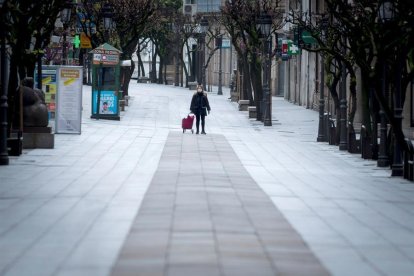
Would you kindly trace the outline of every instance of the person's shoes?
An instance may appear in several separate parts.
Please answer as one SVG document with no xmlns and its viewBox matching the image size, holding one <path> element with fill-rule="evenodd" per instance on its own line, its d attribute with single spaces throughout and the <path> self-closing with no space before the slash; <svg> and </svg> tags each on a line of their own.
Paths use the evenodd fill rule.
<svg viewBox="0 0 414 276">
<path fill-rule="evenodd" d="M 199 134 L 199 131 L 197 129 L 196 134 Z"/>
<path fill-rule="evenodd" d="M 200 133 L 206 135 L 206 133 L 207 132 L 203 131 Z"/>
</svg>

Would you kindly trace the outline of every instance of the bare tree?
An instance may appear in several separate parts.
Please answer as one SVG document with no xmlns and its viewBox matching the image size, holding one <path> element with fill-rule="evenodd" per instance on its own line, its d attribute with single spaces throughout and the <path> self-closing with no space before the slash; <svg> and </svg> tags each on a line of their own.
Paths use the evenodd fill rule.
<svg viewBox="0 0 414 276">
<path fill-rule="evenodd" d="M 357 0 L 353 1 L 331 0 L 326 0 L 326 14 L 330 19 L 328 25 L 324 27 L 328 37 L 323 37 L 321 25 L 313 25 L 311 20 L 307 20 L 301 15 L 297 16 L 299 24 L 311 33 L 314 38 L 319 42 L 315 48 L 305 48 L 310 51 L 320 51 L 334 59 L 344 62 L 351 77 L 351 95 L 356 99 L 356 77 L 353 69 L 356 64 L 361 72 L 363 90 L 361 96 L 364 102 L 363 120 L 365 125 L 370 128 L 372 119 L 376 127 L 379 107 L 385 112 L 399 146 L 406 151 L 409 151 L 401 125 L 401 112 L 405 99 L 405 92 L 414 75 L 412 63 L 413 57 L 412 47 L 414 40 L 414 7 L 410 0 L 402 0 L 392 1 L 391 12 L 392 17 L 385 19 L 381 17 L 381 13 L 383 1 L 373 1 Z M 352 123 L 354 111 L 352 109 L 350 119 Z M 384 89 L 389 91 L 390 95 L 384 93 Z M 345 46 L 347 55 L 343 55 Z M 376 133 L 376 128 L 371 132 Z M 385 68 L 388 73 L 384 74 Z"/>
<path fill-rule="evenodd" d="M 54 24 L 61 10 L 64 8 L 65 0 L 49 0 L 27 1 L 7 0 L 3 6 L 1 15 L 5 20 L 5 25 L 1 27 L 6 30 L 6 39 L 11 48 L 8 87 L 8 119 L 9 133 L 12 127 L 19 124 L 17 119 L 19 115 L 18 102 L 16 91 L 20 81 L 26 77 L 33 77 L 36 62 L 43 55 L 43 51 L 49 43 L 51 34 L 54 28 Z"/>
<path fill-rule="evenodd" d="M 258 1 L 240 0 L 242 1 L 226 1 L 222 9 L 222 17 L 219 19 L 230 35 L 234 46 L 239 57 L 244 78 L 243 82 L 246 89 L 243 93 L 243 97 L 250 100 L 250 104 L 255 105 L 257 112 L 257 119 L 261 120 L 262 113 L 260 106 L 263 97 L 262 76 L 262 65 L 263 59 L 261 55 L 262 42 L 259 31 L 256 26 L 260 16 L 263 13 L 270 15 L 272 17 L 273 25 L 272 33 L 282 27 L 283 18 L 281 10 L 279 8 L 279 1 L 264 0 Z"/>
</svg>

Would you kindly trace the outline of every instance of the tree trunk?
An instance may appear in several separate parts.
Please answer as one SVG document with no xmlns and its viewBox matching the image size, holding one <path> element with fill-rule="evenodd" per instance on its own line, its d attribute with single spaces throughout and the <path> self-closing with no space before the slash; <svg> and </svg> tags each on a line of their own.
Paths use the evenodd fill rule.
<svg viewBox="0 0 414 276">
<path fill-rule="evenodd" d="M 137 53 L 138 59 L 138 77 L 143 76 L 144 78 L 146 74 L 144 66 L 140 53 Z"/>
<path fill-rule="evenodd" d="M 188 69 L 184 61 L 183 55 L 181 55 L 181 62 L 179 62 L 183 65 L 182 67 L 184 71 L 185 77 L 186 77 L 185 80 L 186 80 L 185 85 L 184 87 L 188 87 L 189 78 L 189 74 Z M 191 60 L 189 57 L 189 64 L 191 64 Z"/>
<path fill-rule="evenodd" d="M 132 61 L 131 63 L 131 67 L 121 67 L 121 90 L 123 91 L 122 98 L 126 97 L 124 96 L 129 96 L 129 84 L 133 73 L 135 68 L 135 65 Z"/>
<path fill-rule="evenodd" d="M 145 76 L 145 71 L 143 63 L 141 56 L 141 46 L 142 45 L 138 44 L 138 47 L 136 51 L 137 59 L 137 69 L 138 71 L 137 76 L 138 80 L 140 78 L 138 77 Z"/>
<path fill-rule="evenodd" d="M 372 134 L 372 121 L 371 117 L 370 98 L 370 94 L 371 86 L 371 82 L 370 77 L 361 70 L 362 90 L 362 98 L 363 110 L 362 123 L 365 127 L 368 135 L 371 136 Z"/>
<path fill-rule="evenodd" d="M 243 80 L 242 95 L 243 95 L 242 99 L 246 100 L 246 99 L 250 101 L 250 105 L 254 105 L 255 104 L 255 100 L 252 93 L 251 73 L 249 66 L 249 62 L 248 59 L 247 54 L 244 54 L 241 59 L 243 70 Z"/>
<path fill-rule="evenodd" d="M 333 74 L 333 78 L 332 82 L 328 87 L 330 93 L 334 102 L 336 118 L 336 131 L 335 144 L 338 145 L 340 140 L 340 130 L 339 123 L 341 118 L 340 117 L 340 104 L 339 97 L 337 92 L 337 88 L 340 78 L 341 74 L 340 72 L 336 74 Z"/>
<path fill-rule="evenodd" d="M 150 78 L 152 83 L 156 83 L 156 68 L 157 60 L 156 60 L 158 53 L 158 47 L 156 47 L 154 52 L 152 56 L 151 65 Z"/>
<path fill-rule="evenodd" d="M 158 73 L 158 82 L 156 83 L 161 84 L 162 84 L 164 80 L 164 79 L 163 75 L 164 76 L 163 72 L 164 70 L 163 71 L 165 57 L 163 56 L 161 57 L 160 55 L 160 59 Z"/>
<path fill-rule="evenodd" d="M 257 120 L 260 121 L 262 120 L 262 104 L 263 96 L 262 75 L 261 64 L 259 61 L 256 54 L 252 54 L 252 60 L 250 68 L 251 72 L 249 75 L 252 83 L 254 95 L 254 100 L 256 107 Z"/>
<path fill-rule="evenodd" d="M 357 109 L 357 97 L 356 93 L 357 93 L 356 89 L 356 85 L 357 85 L 355 72 L 353 68 L 352 69 L 348 67 L 348 70 L 350 74 L 350 93 L 351 99 L 350 104 L 351 106 L 348 118 L 349 118 L 349 122 L 353 128 L 353 126 L 354 120 Z"/>
<path fill-rule="evenodd" d="M 163 67 L 164 73 L 164 84 L 168 84 L 167 79 L 166 75 L 167 77 L 167 65 L 165 62 Z"/>
</svg>

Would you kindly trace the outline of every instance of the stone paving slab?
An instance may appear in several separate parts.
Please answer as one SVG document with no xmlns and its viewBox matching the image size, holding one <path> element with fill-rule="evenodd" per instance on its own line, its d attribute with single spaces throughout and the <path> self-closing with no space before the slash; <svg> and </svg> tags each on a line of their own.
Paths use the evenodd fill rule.
<svg viewBox="0 0 414 276">
<path fill-rule="evenodd" d="M 275 275 L 316 275 L 321 276 L 329 274 L 298 234 L 287 221 L 265 193 L 259 187 L 244 168 L 234 151 L 223 135 L 214 134 L 204 136 L 192 135 L 171 131 L 168 137 L 156 172 L 129 233 L 112 272 L 112 276 L 137 275 L 190 276 Z"/>
<path fill-rule="evenodd" d="M 375 160 L 362 160 L 360 155 L 339 151 L 338 147 L 316 142 L 318 123 L 318 112 L 295 105 L 281 98 L 273 97 L 273 127 L 267 127 L 253 119 L 249 119 L 247 113 L 238 111 L 237 104 L 228 101 L 228 88 L 223 88 L 224 96 L 208 93 L 212 111 L 207 118 L 208 137 L 215 132 L 224 135 L 239 159 L 228 165 L 224 176 L 220 160 L 233 161 L 234 154 L 228 151 L 229 158 L 216 156 L 208 144 L 199 144 L 198 148 L 203 150 L 203 173 L 199 173 L 199 165 L 191 163 L 195 154 L 185 148 L 179 148 L 180 141 L 169 147 L 168 163 L 158 163 L 169 131 L 181 131 L 181 119 L 186 116 L 193 91 L 179 87 L 130 82 L 130 104 L 119 121 L 94 120 L 90 118 L 91 86 L 84 86 L 83 100 L 82 135 L 56 134 L 54 149 L 25 150 L 20 157 L 11 157 L 11 166 L 0 166 L 0 275 L 60 276 L 109 275 L 134 221 L 144 196 L 162 191 L 185 193 L 195 192 L 200 197 L 200 189 L 215 195 L 207 198 L 216 200 L 214 207 L 208 202 L 188 209 L 192 201 L 177 205 L 166 196 L 164 205 L 152 205 L 150 215 L 167 216 L 173 222 L 173 210 L 178 217 L 205 212 L 215 214 L 210 223 L 221 223 L 224 214 L 234 218 L 222 227 L 231 228 L 235 224 L 245 225 L 241 204 L 233 199 L 235 193 L 232 182 L 244 185 L 247 195 L 251 190 L 250 180 L 232 173 L 245 169 L 288 221 L 277 225 L 280 232 L 293 227 L 329 272 L 336 276 L 362 275 L 367 276 L 398 275 L 414 276 L 414 184 L 399 177 L 390 177 L 390 168 L 377 168 Z M 139 261 L 141 268 L 156 275 L 155 263 L 166 258 L 147 259 Z M 165 172 L 157 178 L 163 185 L 153 186 L 150 193 L 145 193 L 159 164 Z M 274 244 L 281 242 L 265 229 L 260 229 L 263 242 Z M 256 224 L 274 228 L 264 211 Z M 160 226 L 168 234 L 165 218 L 152 220 L 150 227 Z M 180 186 L 169 185 L 170 178 L 178 179 Z M 279 254 L 279 249 L 284 246 L 268 249 L 273 254 Z M 289 246 L 294 253 L 302 256 L 301 251 Z M 223 204 L 224 192 L 230 196 Z M 247 227 L 242 235 L 251 235 Z M 187 171 L 178 170 L 185 163 Z M 216 146 L 227 146 L 216 140 Z M 182 155 L 182 162 L 173 162 Z M 180 219 L 176 225 L 183 225 Z"/>
</svg>

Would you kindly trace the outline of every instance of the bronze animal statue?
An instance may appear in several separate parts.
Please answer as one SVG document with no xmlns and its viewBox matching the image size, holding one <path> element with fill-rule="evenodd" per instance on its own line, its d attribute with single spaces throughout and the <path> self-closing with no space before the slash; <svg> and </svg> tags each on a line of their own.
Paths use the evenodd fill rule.
<svg viewBox="0 0 414 276">
<path fill-rule="evenodd" d="M 43 91 L 40 90 L 34 87 L 34 82 L 33 78 L 27 78 L 23 79 L 21 88 L 22 90 L 23 114 L 23 127 L 48 127 L 48 112 L 47 107 L 45 103 L 45 97 Z"/>
</svg>

